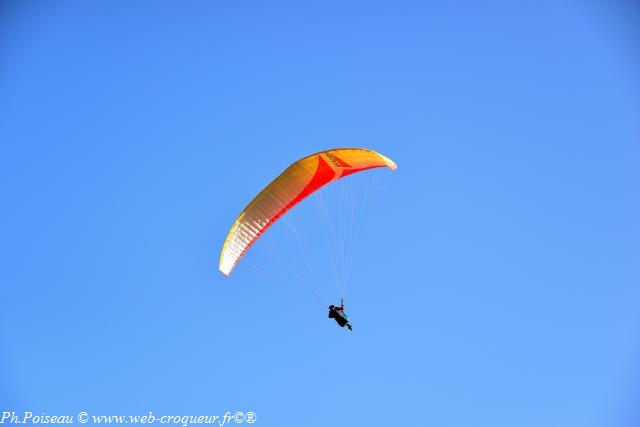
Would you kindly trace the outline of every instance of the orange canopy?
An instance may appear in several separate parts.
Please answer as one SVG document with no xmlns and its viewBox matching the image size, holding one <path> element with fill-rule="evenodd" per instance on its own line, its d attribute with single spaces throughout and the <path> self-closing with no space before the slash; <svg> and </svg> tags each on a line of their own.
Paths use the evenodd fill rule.
<svg viewBox="0 0 640 427">
<path fill-rule="evenodd" d="M 291 165 L 257 195 L 241 213 L 234 223 L 225 241 L 221 252 L 219 268 L 222 273 L 228 276 L 243 255 L 268 228 L 291 208 L 323 186 L 346 176 L 372 168 L 386 167 L 394 171 L 397 167 L 395 163 L 386 157 L 372 150 L 361 148 L 337 148 L 316 153 L 297 161 Z"/>
</svg>

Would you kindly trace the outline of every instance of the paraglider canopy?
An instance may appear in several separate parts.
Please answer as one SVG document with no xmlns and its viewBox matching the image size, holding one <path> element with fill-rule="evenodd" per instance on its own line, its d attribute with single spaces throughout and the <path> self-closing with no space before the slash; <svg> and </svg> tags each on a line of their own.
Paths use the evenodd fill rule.
<svg viewBox="0 0 640 427">
<path fill-rule="evenodd" d="M 297 161 L 286 169 L 248 204 L 235 221 L 223 245 L 220 257 L 219 268 L 222 273 L 228 276 L 245 253 L 266 230 L 289 210 L 320 188 L 343 177 L 369 169 L 385 167 L 394 170 L 398 167 L 392 160 L 372 150 L 361 148 L 337 148 L 313 154 Z"/>
</svg>

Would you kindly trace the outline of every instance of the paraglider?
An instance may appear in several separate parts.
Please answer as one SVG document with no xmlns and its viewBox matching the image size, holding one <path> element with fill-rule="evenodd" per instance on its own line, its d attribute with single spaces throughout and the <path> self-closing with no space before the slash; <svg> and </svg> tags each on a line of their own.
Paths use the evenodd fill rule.
<svg viewBox="0 0 640 427">
<path fill-rule="evenodd" d="M 336 323 L 341 327 L 347 326 L 349 330 L 352 330 L 352 326 L 349 321 L 348 317 L 344 311 L 344 303 L 341 299 L 341 305 L 336 307 L 335 305 L 329 305 L 329 312 L 328 317 L 335 319 Z"/>
<path fill-rule="evenodd" d="M 224 242 L 219 259 L 219 269 L 225 276 L 229 276 L 242 258 L 266 230 L 290 210 L 319 189 L 340 179 L 369 169 L 382 168 L 396 170 L 397 166 L 392 160 L 373 150 L 362 148 L 337 148 L 316 153 L 303 158 L 293 163 L 268 185 L 247 205 L 234 222 Z M 335 319 L 340 326 L 352 327 L 344 313 L 344 306 L 330 306 L 329 317 Z"/>
</svg>

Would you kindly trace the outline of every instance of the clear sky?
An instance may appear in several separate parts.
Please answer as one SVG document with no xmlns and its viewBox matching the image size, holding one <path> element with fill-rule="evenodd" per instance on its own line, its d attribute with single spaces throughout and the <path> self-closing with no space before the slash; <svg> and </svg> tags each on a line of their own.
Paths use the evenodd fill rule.
<svg viewBox="0 0 640 427">
<path fill-rule="evenodd" d="M 640 167 L 640 8 L 631 1 L 489 1 L 257 2 L 55 2 L 3 1 L 0 7 L 0 287 L 0 411 L 129 415 L 218 415 L 235 410 L 256 412 L 259 426 L 607 427 L 640 425 L 640 309 Z M 380 194 L 352 270 L 347 303 L 355 331 L 337 328 L 305 287 L 272 273 L 277 269 L 258 250 L 227 279 L 216 270 L 221 245 L 235 217 L 256 192 L 294 160 L 325 148 L 360 145 L 380 151 L 398 163 L 398 172 L 383 174 L 387 188 Z M 300 252 L 285 242 L 286 227 L 275 227 L 264 236 L 284 254 Z M 327 283 L 328 296 L 336 297 L 335 284 Z"/>
</svg>

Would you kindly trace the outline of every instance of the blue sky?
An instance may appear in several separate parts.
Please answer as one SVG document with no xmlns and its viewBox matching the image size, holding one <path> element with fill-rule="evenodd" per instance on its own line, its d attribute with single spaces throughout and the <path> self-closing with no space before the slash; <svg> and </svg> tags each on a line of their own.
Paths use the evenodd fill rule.
<svg viewBox="0 0 640 427">
<path fill-rule="evenodd" d="M 631 1 L 433 2 L 4 2 L 0 10 L 0 179 L 3 197 L 1 214 L 0 411 L 97 414 L 220 415 L 227 411 L 255 411 L 260 426 L 630 426 L 638 424 L 640 333 L 640 200 L 640 80 L 638 8 Z M 242 264 L 228 280 L 217 271 L 218 252 L 233 220 L 253 195 L 291 162 L 317 150 L 342 146 L 368 146 L 394 159 L 399 171 L 387 175 L 352 270 L 347 301 L 355 332 L 337 329 L 307 289 L 286 279 L 260 248 L 250 255 L 258 269 Z M 264 236 L 283 253 L 297 254 L 284 227 L 276 227 Z M 312 229 L 311 209 L 300 209 L 299 216 Z M 337 296 L 334 284 L 326 284 L 327 294 Z M 309 245 L 321 245 L 312 231 Z M 318 259 L 317 270 L 330 269 Z"/>
</svg>

